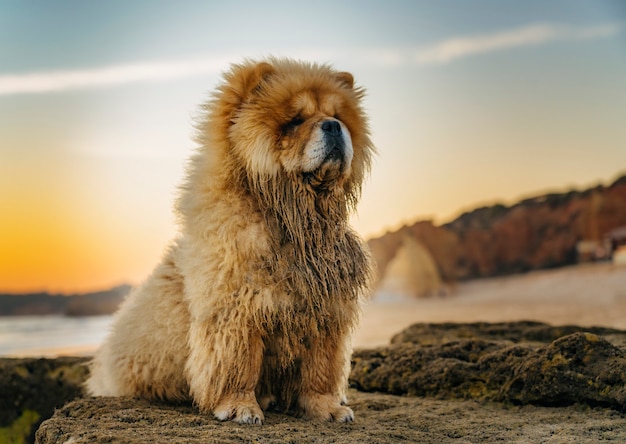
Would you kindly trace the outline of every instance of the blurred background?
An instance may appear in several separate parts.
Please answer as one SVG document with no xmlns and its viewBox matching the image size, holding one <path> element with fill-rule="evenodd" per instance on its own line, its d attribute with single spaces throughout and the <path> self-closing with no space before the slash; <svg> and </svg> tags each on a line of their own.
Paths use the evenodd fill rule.
<svg viewBox="0 0 626 444">
<path fill-rule="evenodd" d="M 389 335 L 410 322 L 533 319 L 561 323 L 600 324 L 626 328 L 626 252 L 626 105 L 626 4 L 621 1 L 411 1 L 217 2 L 116 1 L 90 2 L 0 2 L 0 294 L 0 355 L 46 355 L 91 353 L 107 332 L 113 310 L 131 288 L 148 275 L 177 231 L 171 207 L 184 174 L 186 160 L 195 150 L 193 120 L 231 62 L 274 55 L 325 63 L 353 73 L 358 84 L 367 89 L 366 107 L 374 141 L 379 151 L 352 224 L 369 241 L 380 272 L 375 295 L 366 307 L 357 347 L 385 342 Z"/>
</svg>

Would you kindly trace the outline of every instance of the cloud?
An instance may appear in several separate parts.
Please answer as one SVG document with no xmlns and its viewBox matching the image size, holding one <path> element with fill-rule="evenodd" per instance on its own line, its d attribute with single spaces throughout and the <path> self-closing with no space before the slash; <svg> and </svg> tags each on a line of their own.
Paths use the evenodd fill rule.
<svg viewBox="0 0 626 444">
<path fill-rule="evenodd" d="M 576 41 L 610 37 L 622 31 L 622 24 L 607 24 L 595 26 L 579 27 L 554 24 L 533 24 L 512 30 L 476 36 L 452 38 L 417 50 L 414 55 L 415 62 L 422 65 L 444 64 L 460 58 L 491 52 L 527 46 L 534 46 L 554 41 Z"/>
<path fill-rule="evenodd" d="M 322 61 L 332 60 L 382 66 L 400 66 L 408 64 L 427 65 L 439 65 L 470 56 L 520 47 L 538 45 L 554 41 L 578 41 L 611 37 L 621 32 L 623 28 L 623 23 L 612 23 L 595 26 L 579 27 L 555 24 L 533 24 L 512 30 L 476 36 L 451 38 L 425 47 L 413 49 L 384 48 L 318 49 L 296 51 L 289 55 L 300 58 Z M 242 59 L 238 54 L 226 54 L 221 56 L 100 67 L 91 69 L 40 72 L 20 74 L 0 75 L 0 96 L 5 95 L 52 92 L 112 86 L 136 82 L 155 81 L 182 78 L 205 74 L 215 74 L 225 69 L 231 61 Z"/>
<path fill-rule="evenodd" d="M 0 95 L 32 93 L 40 93 L 118 85 L 144 81 L 159 81 L 171 79 L 182 78 L 203 74 L 214 74 L 224 69 L 232 59 L 224 58 L 210 58 L 180 60 L 123 65 L 118 65 L 79 70 L 54 71 L 0 76 Z"/>
</svg>

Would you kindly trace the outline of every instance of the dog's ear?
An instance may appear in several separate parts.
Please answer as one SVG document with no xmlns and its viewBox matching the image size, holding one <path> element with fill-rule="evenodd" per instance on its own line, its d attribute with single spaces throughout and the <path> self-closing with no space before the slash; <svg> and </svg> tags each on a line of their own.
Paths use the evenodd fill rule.
<svg viewBox="0 0 626 444">
<path fill-rule="evenodd" d="M 270 64 L 266 62 L 261 62 L 256 65 L 253 74 L 250 78 L 248 93 L 250 93 L 258 89 L 262 83 L 264 81 L 268 80 L 275 72 L 275 68 Z"/>
<path fill-rule="evenodd" d="M 230 71 L 224 74 L 224 82 L 218 89 L 219 93 L 216 98 L 216 117 L 215 121 L 219 122 L 220 130 L 225 132 L 225 137 L 236 113 L 252 94 L 262 86 L 263 82 L 269 78 L 275 72 L 275 68 L 271 64 L 264 62 L 256 63 L 249 62 L 239 65 L 234 65 Z"/>
<path fill-rule="evenodd" d="M 339 82 L 341 84 L 351 90 L 354 86 L 354 79 L 352 75 L 348 72 L 339 72 L 335 74 L 335 77 Z"/>
<path fill-rule="evenodd" d="M 238 97 L 240 104 L 247 100 L 249 96 L 259 89 L 263 81 L 267 80 L 275 72 L 275 68 L 270 64 L 266 62 L 261 62 L 253 65 L 242 66 L 239 71 L 233 73 L 233 78 L 237 80 L 237 82 L 233 82 L 233 88 L 235 93 Z"/>
</svg>

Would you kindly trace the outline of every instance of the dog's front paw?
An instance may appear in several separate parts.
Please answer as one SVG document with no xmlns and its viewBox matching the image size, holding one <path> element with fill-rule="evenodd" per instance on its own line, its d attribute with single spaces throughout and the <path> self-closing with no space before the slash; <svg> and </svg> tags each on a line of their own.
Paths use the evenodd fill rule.
<svg viewBox="0 0 626 444">
<path fill-rule="evenodd" d="M 336 396 L 328 394 L 313 394 L 311 395 L 304 395 L 300 397 L 300 404 L 304 411 L 304 416 L 310 419 L 314 419 L 326 421 L 347 422 L 354 422 L 354 413 L 350 408 L 342 404 L 341 400 Z"/>
<path fill-rule="evenodd" d="M 354 422 L 354 414 L 351 408 L 344 406 L 339 406 L 331 410 L 330 415 L 330 421 L 343 422 Z"/>
<path fill-rule="evenodd" d="M 224 397 L 221 402 L 217 405 L 213 411 L 214 416 L 220 421 L 232 420 L 241 424 L 262 424 L 264 420 L 264 415 L 253 394 L 243 393 Z"/>
</svg>

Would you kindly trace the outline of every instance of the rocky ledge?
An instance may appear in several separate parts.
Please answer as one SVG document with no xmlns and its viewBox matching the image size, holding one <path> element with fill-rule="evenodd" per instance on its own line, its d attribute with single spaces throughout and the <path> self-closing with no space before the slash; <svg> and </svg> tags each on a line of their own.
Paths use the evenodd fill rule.
<svg viewBox="0 0 626 444">
<path fill-rule="evenodd" d="M 371 350 L 361 350 L 354 353 L 349 398 L 357 420 L 351 424 L 316 423 L 276 413 L 267 413 L 264 426 L 243 426 L 229 422 L 222 423 L 200 413 L 190 405 L 172 405 L 127 398 L 85 398 L 75 393 L 76 399 L 60 408 L 38 428 L 35 440 L 40 443 L 123 442 L 133 443 L 174 442 L 443 442 L 458 438 L 466 442 L 595 442 L 603 440 L 626 441 L 626 332 L 604 328 L 556 327 L 530 322 L 496 324 L 417 324 L 396 335 L 389 346 Z M 33 411 L 43 419 L 47 414 L 27 400 L 53 396 L 55 384 L 23 383 L 25 376 L 38 374 L 44 379 L 57 376 L 62 386 L 69 380 L 82 380 L 86 374 L 84 362 L 77 358 L 51 370 L 52 361 L 30 360 L 28 371 L 18 365 L 6 374 L 3 366 L 1 393 L 7 393 L 4 383 L 12 383 L 13 404 L 3 404 L 1 430 L 23 431 L 26 425 L 35 425 Z M 37 366 L 48 366 L 48 370 L 37 373 Z"/>
<path fill-rule="evenodd" d="M 164 443 L 281 443 L 285 444 L 306 443 L 396 443 L 400 442 L 439 443 L 451 441 L 469 443 L 521 442 L 596 443 L 603 440 L 626 442 L 626 418 L 614 410 L 576 406 L 557 408 L 529 406 L 505 406 L 499 403 L 464 400 L 447 400 L 357 392 L 351 388 L 348 395 L 356 416 L 355 422 L 347 424 L 312 422 L 280 414 L 267 413 L 264 425 L 240 425 L 230 422 L 219 422 L 189 406 L 174 406 L 126 398 L 108 398 L 82 399 L 72 402 L 56 412 L 53 418 L 43 423 L 37 433 L 37 442 L 44 444 L 59 443 L 126 443 L 133 444 Z"/>
<path fill-rule="evenodd" d="M 354 355 L 350 383 L 361 391 L 389 393 L 395 395 L 427 396 L 442 399 L 470 399 L 506 402 L 513 405 L 567 406 L 576 404 L 611 408 L 626 413 L 626 332 L 605 328 L 583 328 L 574 326 L 555 327 L 533 322 L 495 324 L 415 324 L 392 338 L 391 346 L 370 350 L 357 351 Z"/>
</svg>

